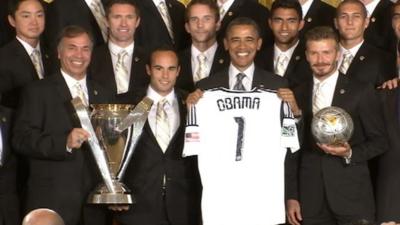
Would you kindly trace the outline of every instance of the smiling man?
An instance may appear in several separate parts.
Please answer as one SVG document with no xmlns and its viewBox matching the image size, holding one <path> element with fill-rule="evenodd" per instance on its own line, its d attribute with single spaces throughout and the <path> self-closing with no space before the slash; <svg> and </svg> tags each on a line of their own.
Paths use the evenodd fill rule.
<svg viewBox="0 0 400 225">
<path fill-rule="evenodd" d="M 96 81 L 103 86 L 107 88 L 117 95 L 125 93 L 134 89 L 147 87 L 149 79 L 145 72 L 145 66 L 146 54 L 144 49 L 137 45 L 134 41 L 134 37 L 136 30 L 140 23 L 140 12 L 135 3 L 129 0 L 112 0 L 107 4 L 106 9 L 107 25 L 109 29 L 109 39 L 108 43 L 95 48 L 93 52 L 92 62 L 89 69 L 89 74 L 90 78 Z"/>
</svg>

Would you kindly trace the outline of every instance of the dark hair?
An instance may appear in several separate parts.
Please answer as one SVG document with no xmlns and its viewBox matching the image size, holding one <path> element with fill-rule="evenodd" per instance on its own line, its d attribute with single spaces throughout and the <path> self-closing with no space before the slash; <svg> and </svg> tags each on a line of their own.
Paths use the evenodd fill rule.
<svg viewBox="0 0 400 225">
<path fill-rule="evenodd" d="M 18 10 L 20 6 L 24 1 L 29 1 L 27 0 L 8 0 L 8 4 L 7 3 L 8 11 L 8 15 L 9 15 L 14 18 L 15 18 L 15 14 L 17 10 Z M 40 0 L 36 0 L 42 7 L 45 12 L 45 7 L 42 1 Z"/>
<path fill-rule="evenodd" d="M 148 57 L 147 64 L 147 65 L 151 66 L 153 58 L 153 55 L 157 52 L 173 52 L 176 57 L 179 66 L 179 58 L 177 53 L 175 49 L 172 47 L 168 45 L 163 45 L 155 48 L 151 51 Z"/>
<path fill-rule="evenodd" d="M 400 1 L 397 1 L 392 5 L 391 10 L 391 15 L 393 18 L 395 11 L 396 7 L 399 7 L 400 5 Z"/>
<path fill-rule="evenodd" d="M 300 4 L 298 0 L 275 0 L 272 5 L 271 8 L 271 18 L 273 15 L 275 10 L 282 8 L 285 9 L 292 9 L 296 11 L 300 20 L 302 19 L 302 9 Z"/>
<path fill-rule="evenodd" d="M 135 8 L 135 12 L 138 17 L 140 17 L 140 12 L 139 8 L 136 3 L 132 0 L 111 0 L 107 2 L 105 6 L 105 11 L 106 17 L 108 17 L 110 13 L 110 11 L 113 5 L 118 4 L 125 4 L 130 5 Z"/>
<path fill-rule="evenodd" d="M 334 40 L 336 43 L 336 47 L 338 50 L 339 46 L 339 39 L 337 33 L 331 27 L 327 26 L 318 26 L 306 32 L 305 37 L 306 43 L 310 42 L 311 41 L 317 41 L 329 39 Z"/>
<path fill-rule="evenodd" d="M 349 4 L 353 4 L 357 5 L 361 8 L 362 14 L 364 18 L 367 18 L 368 14 L 367 10 L 364 4 L 359 0 L 345 0 L 341 1 L 337 7 L 336 12 L 336 18 L 338 18 L 340 10 L 342 9 L 340 8 L 344 6 L 342 5 Z"/>
<path fill-rule="evenodd" d="M 89 38 L 91 43 L 91 47 L 93 47 L 94 40 L 92 34 L 87 30 L 82 27 L 75 25 L 71 25 L 64 27 L 62 31 L 59 34 L 57 40 L 57 45 L 59 49 L 61 43 L 64 38 L 74 38 L 84 34 L 88 35 Z"/>
<path fill-rule="evenodd" d="M 234 26 L 247 25 L 251 26 L 255 29 L 258 36 L 260 36 L 260 29 L 258 25 L 253 19 L 246 17 L 238 17 L 234 19 L 233 19 L 228 25 L 226 29 L 225 35 L 225 39 L 226 38 L 228 34 Z"/>
<path fill-rule="evenodd" d="M 214 0 L 191 0 L 187 6 L 186 5 L 185 16 L 185 22 L 188 22 L 189 20 L 189 15 L 191 8 L 195 5 L 207 5 L 214 14 L 216 22 L 217 21 L 219 21 L 220 17 L 219 11 L 219 7 L 218 6 Z"/>
</svg>

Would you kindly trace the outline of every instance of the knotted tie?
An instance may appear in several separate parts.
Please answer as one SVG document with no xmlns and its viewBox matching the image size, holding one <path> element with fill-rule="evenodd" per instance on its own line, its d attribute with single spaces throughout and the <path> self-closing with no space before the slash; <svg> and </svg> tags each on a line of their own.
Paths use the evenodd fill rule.
<svg viewBox="0 0 400 225">
<path fill-rule="evenodd" d="M 341 64 L 339 70 L 341 73 L 346 74 L 349 67 L 351 63 L 353 58 L 352 54 L 348 51 L 346 51 L 343 56 L 343 59 Z"/>
<path fill-rule="evenodd" d="M 129 77 L 128 70 L 125 65 L 125 57 L 129 54 L 124 50 L 117 54 L 117 60 L 115 68 L 116 77 L 117 89 L 117 93 L 119 94 L 127 92 L 129 87 Z"/>
<path fill-rule="evenodd" d="M 203 53 L 201 53 L 197 56 L 198 66 L 197 70 L 195 74 L 195 79 L 194 81 L 196 82 L 202 79 L 206 76 L 206 71 L 207 67 L 206 62 L 207 58 L 206 57 Z"/>
<path fill-rule="evenodd" d="M 283 54 L 280 54 L 277 59 L 277 60 L 274 71 L 275 73 L 281 76 L 283 76 L 286 70 L 286 66 L 285 66 L 288 60 L 287 56 Z"/>
<path fill-rule="evenodd" d="M 169 144 L 170 138 L 170 127 L 167 114 L 165 110 L 165 108 L 168 103 L 167 99 L 163 99 L 158 102 L 157 106 L 156 117 L 156 138 L 159 145 L 163 151 L 164 152 L 165 152 Z"/>
<path fill-rule="evenodd" d="M 242 82 L 242 81 L 246 76 L 245 74 L 241 73 L 240 73 L 236 75 L 236 82 L 233 88 L 233 90 L 237 90 L 244 91 L 246 90 Z"/>
<path fill-rule="evenodd" d="M 313 99 L 312 108 L 313 114 L 317 113 L 320 109 L 324 108 L 324 96 L 322 90 L 322 86 L 324 86 L 320 83 L 317 83 L 315 86 L 315 90 L 313 95 Z"/>
<path fill-rule="evenodd" d="M 34 49 L 30 56 L 31 56 L 31 59 L 37 73 L 39 79 L 43 79 L 43 70 L 41 60 L 40 52 L 38 50 Z"/>
<path fill-rule="evenodd" d="M 74 86 L 77 94 L 81 99 L 83 104 L 86 106 L 89 106 L 88 102 L 82 87 L 80 83 L 78 81 Z"/>
</svg>

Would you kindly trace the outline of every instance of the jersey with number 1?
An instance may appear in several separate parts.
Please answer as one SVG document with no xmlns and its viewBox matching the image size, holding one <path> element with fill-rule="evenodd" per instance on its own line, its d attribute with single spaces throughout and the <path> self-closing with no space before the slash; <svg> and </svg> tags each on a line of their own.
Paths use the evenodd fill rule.
<svg viewBox="0 0 400 225">
<path fill-rule="evenodd" d="M 284 161 L 287 149 L 281 146 L 281 113 L 282 101 L 278 98 L 276 93 L 263 90 L 257 90 L 250 92 L 236 92 L 223 89 L 215 89 L 204 92 L 203 96 L 195 106 L 189 111 L 185 137 L 185 145 L 183 155 L 198 155 L 198 163 L 203 187 L 202 202 L 203 225 L 242 225 L 246 224 L 253 225 L 279 224 L 285 222 L 284 187 Z"/>
</svg>

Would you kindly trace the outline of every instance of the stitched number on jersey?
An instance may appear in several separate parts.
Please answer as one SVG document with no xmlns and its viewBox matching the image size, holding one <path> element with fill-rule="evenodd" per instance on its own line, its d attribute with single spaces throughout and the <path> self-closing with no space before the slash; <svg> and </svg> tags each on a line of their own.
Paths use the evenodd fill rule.
<svg viewBox="0 0 400 225">
<path fill-rule="evenodd" d="M 238 133 L 237 137 L 236 154 L 236 161 L 241 161 L 242 159 L 242 152 L 244 136 L 244 131 L 245 121 L 243 117 L 234 117 L 235 122 L 238 124 Z"/>
</svg>

